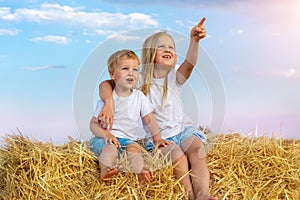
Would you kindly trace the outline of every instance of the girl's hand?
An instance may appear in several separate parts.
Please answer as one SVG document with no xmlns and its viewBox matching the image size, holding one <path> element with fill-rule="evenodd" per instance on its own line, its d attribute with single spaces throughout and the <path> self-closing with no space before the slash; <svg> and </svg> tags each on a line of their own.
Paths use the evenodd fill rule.
<svg viewBox="0 0 300 200">
<path fill-rule="evenodd" d="M 190 36 L 194 41 L 198 42 L 206 36 L 206 30 L 204 24 L 204 23 L 206 19 L 204 16 L 199 23 L 195 26 L 192 28 Z"/>
<path fill-rule="evenodd" d="M 160 147 L 165 147 L 170 144 L 172 144 L 172 142 L 168 140 L 164 140 L 162 139 L 158 141 L 155 141 L 154 143 L 155 149 L 154 147 L 153 153 L 156 153 L 157 149 L 162 148 Z"/>
<path fill-rule="evenodd" d="M 120 144 L 118 140 L 114 135 L 109 132 L 109 131 L 106 130 L 104 131 L 106 136 L 105 141 L 105 143 L 114 144 L 118 149 L 120 146 Z"/>
<path fill-rule="evenodd" d="M 168 140 L 162 140 L 164 139 L 160 140 L 156 142 L 155 143 L 156 147 L 157 145 L 159 149 L 159 147 L 164 147 L 172 143 L 172 142 Z"/>
<path fill-rule="evenodd" d="M 104 103 L 104 105 L 101 111 L 97 117 L 97 118 L 99 121 L 100 126 L 104 129 L 112 130 L 114 114 L 114 106 L 113 102 L 111 103 Z"/>
</svg>

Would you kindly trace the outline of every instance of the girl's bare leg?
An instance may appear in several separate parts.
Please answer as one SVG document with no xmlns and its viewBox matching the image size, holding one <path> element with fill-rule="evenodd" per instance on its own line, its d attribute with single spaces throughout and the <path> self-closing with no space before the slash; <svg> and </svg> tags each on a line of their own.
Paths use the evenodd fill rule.
<svg viewBox="0 0 300 200">
<path fill-rule="evenodd" d="M 207 166 L 207 155 L 205 147 L 201 140 L 195 136 L 193 136 L 184 141 L 181 146 L 188 158 L 189 162 L 191 166 L 191 176 L 194 194 L 195 195 L 195 199 L 206 200 L 216 200 L 219 198 L 209 196 L 209 170 Z"/>
<path fill-rule="evenodd" d="M 118 155 L 118 151 L 114 144 L 108 144 L 104 146 L 101 153 L 99 157 L 99 164 L 101 172 L 100 179 L 100 181 L 105 181 L 105 179 L 107 179 L 116 174 L 119 173 L 120 169 L 120 167 L 118 166 L 113 166 L 115 160 L 117 159 Z"/>
<path fill-rule="evenodd" d="M 194 195 L 193 188 L 191 182 L 190 176 L 187 174 L 189 170 L 188 167 L 188 161 L 186 156 L 182 150 L 177 144 L 173 143 L 174 144 L 170 144 L 165 147 L 160 148 L 161 151 L 164 156 L 170 152 L 172 163 L 175 167 L 174 170 L 174 174 L 177 179 L 181 179 L 180 182 L 180 184 L 184 186 L 189 195 L 189 199 L 192 200 L 194 199 Z"/>
</svg>

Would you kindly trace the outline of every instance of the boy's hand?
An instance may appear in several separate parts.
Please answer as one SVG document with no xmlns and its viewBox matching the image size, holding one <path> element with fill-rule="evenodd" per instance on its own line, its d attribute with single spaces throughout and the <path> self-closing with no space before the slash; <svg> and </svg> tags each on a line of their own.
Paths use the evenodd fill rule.
<svg viewBox="0 0 300 200">
<path fill-rule="evenodd" d="M 192 28 L 190 38 L 197 42 L 198 42 L 206 36 L 206 30 L 204 24 L 204 23 L 206 19 L 204 16 L 199 23 L 195 26 Z"/>
<path fill-rule="evenodd" d="M 106 130 L 104 131 L 106 136 L 105 141 L 105 143 L 114 144 L 118 149 L 120 146 L 120 144 L 116 137 L 108 131 Z"/>
<path fill-rule="evenodd" d="M 107 129 L 112 130 L 114 114 L 114 106 L 113 102 L 111 103 L 104 103 L 104 105 L 101 111 L 97 117 L 97 118 L 99 121 L 100 126 L 104 129 Z"/>
</svg>

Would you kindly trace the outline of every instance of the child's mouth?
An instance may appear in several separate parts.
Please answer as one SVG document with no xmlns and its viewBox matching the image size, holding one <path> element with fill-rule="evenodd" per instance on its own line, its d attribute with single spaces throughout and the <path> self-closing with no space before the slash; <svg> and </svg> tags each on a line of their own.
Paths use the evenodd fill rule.
<svg viewBox="0 0 300 200">
<path fill-rule="evenodd" d="M 131 82 L 135 80 L 133 78 L 129 78 L 125 80 L 129 82 Z"/>
<path fill-rule="evenodd" d="M 169 55 L 164 55 L 163 58 L 171 59 L 171 56 Z"/>
</svg>

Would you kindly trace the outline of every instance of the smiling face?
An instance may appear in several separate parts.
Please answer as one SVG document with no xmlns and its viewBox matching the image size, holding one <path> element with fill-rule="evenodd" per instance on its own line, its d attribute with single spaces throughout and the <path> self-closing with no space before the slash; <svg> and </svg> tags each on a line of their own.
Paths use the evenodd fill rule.
<svg viewBox="0 0 300 200">
<path fill-rule="evenodd" d="M 162 34 L 159 39 L 158 42 L 155 58 L 155 63 L 161 65 L 171 67 L 173 68 L 175 66 L 176 62 L 176 58 L 175 45 L 173 40 L 170 36 L 166 34 Z"/>
<path fill-rule="evenodd" d="M 116 85 L 115 89 L 124 91 L 127 90 L 131 90 L 137 84 L 139 71 L 139 62 L 137 59 L 133 58 L 129 58 L 125 55 L 121 57 L 120 57 L 116 63 L 114 69 L 114 71 L 110 72 L 110 76 L 114 81 Z"/>
</svg>

